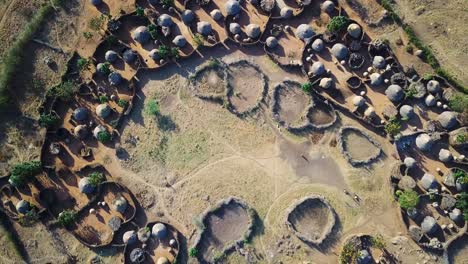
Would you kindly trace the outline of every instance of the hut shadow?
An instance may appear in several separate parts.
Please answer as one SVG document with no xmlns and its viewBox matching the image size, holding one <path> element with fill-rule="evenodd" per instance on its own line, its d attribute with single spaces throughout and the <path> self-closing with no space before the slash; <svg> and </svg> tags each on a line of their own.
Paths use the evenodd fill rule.
<svg viewBox="0 0 468 264">
<path fill-rule="evenodd" d="M 110 13 L 110 8 L 103 0 L 96 8 L 100 13 L 101 11 L 101 13 L 106 15 Z"/>
</svg>

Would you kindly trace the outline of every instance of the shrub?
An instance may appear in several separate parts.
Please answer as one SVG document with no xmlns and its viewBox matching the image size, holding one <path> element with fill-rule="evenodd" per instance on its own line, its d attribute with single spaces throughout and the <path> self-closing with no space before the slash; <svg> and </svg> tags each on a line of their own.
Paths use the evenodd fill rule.
<svg viewBox="0 0 468 264">
<path fill-rule="evenodd" d="M 423 80 L 428 81 L 434 79 L 434 75 L 429 73 L 426 73 L 425 75 L 424 73 Z"/>
<path fill-rule="evenodd" d="M 111 64 L 108 62 L 104 62 L 102 67 L 101 70 L 104 75 L 109 75 L 111 73 L 111 69 L 110 68 Z"/>
<path fill-rule="evenodd" d="M 136 15 L 140 17 L 144 17 L 145 15 L 145 11 L 143 7 L 139 6 L 137 6 L 136 11 Z"/>
<path fill-rule="evenodd" d="M 340 258 L 340 264 L 345 264 L 356 263 L 356 261 L 358 257 L 359 252 L 358 251 L 353 244 L 349 243 L 345 244 L 340 254 L 339 260 Z"/>
<path fill-rule="evenodd" d="M 89 178 L 89 182 L 92 186 L 96 187 L 105 180 L 104 174 L 99 172 L 93 172 L 88 176 Z"/>
<path fill-rule="evenodd" d="M 189 256 L 194 258 L 197 257 L 198 253 L 199 253 L 197 249 L 195 248 L 190 248 L 189 251 Z"/>
<path fill-rule="evenodd" d="M 465 221 L 468 221 L 468 193 L 463 191 L 457 200 L 457 201 L 455 206 L 463 212 Z"/>
<path fill-rule="evenodd" d="M 93 36 L 92 32 L 87 31 L 82 33 L 84 34 L 83 35 L 86 40 L 90 40 Z"/>
<path fill-rule="evenodd" d="M 381 0 L 381 4 L 383 8 L 387 10 L 390 16 L 395 22 L 400 23 L 401 21 L 401 20 L 394 10 L 390 1 L 388 0 Z"/>
<path fill-rule="evenodd" d="M 68 101 L 72 100 L 75 93 L 77 91 L 77 87 L 73 82 L 69 81 L 65 81 L 59 85 L 50 89 L 48 92 L 53 96 L 59 98 L 64 101 Z"/>
<path fill-rule="evenodd" d="M 386 247 L 386 243 L 382 235 L 378 234 L 377 236 L 372 236 L 370 240 L 370 241 L 372 245 L 373 246 L 379 249 L 384 249 Z"/>
<path fill-rule="evenodd" d="M 348 18 L 344 16 L 334 16 L 327 25 L 327 30 L 332 33 L 336 33 L 341 31 L 344 29 L 345 29 L 349 22 Z"/>
<path fill-rule="evenodd" d="M 117 103 L 120 107 L 124 108 L 128 105 L 128 101 L 124 99 L 119 99 Z"/>
<path fill-rule="evenodd" d="M 302 84 L 301 87 L 304 92 L 309 93 L 311 92 L 312 88 L 312 84 L 309 82 Z"/>
<path fill-rule="evenodd" d="M 405 209 L 414 208 L 418 205 L 419 201 L 419 197 L 418 193 L 412 190 L 408 191 L 403 191 L 403 193 L 399 196 L 399 200 L 398 201 L 400 205 L 401 208 Z"/>
<path fill-rule="evenodd" d="M 150 34 L 152 39 L 155 40 L 157 39 L 158 35 L 157 27 L 153 24 L 151 24 L 148 26 L 148 30 Z"/>
<path fill-rule="evenodd" d="M 100 142 L 105 143 L 111 141 L 112 137 L 110 133 L 107 131 L 101 131 L 97 134 L 97 138 Z"/>
<path fill-rule="evenodd" d="M 205 40 L 204 36 L 198 33 L 196 33 L 193 37 L 194 42 L 197 47 L 199 46 L 203 46 L 205 41 Z"/>
<path fill-rule="evenodd" d="M 391 118 L 387 124 L 385 125 L 384 130 L 390 135 L 394 137 L 395 136 L 400 132 L 401 126 L 400 121 L 396 118 Z"/>
<path fill-rule="evenodd" d="M 395 194 L 397 197 L 402 196 L 400 195 L 404 193 L 400 190 L 397 190 L 395 193 Z"/>
<path fill-rule="evenodd" d="M 18 164 L 14 166 L 11 172 L 11 175 L 9 180 L 13 185 L 18 187 L 23 185 L 27 182 L 26 181 L 30 179 L 41 172 L 42 170 L 42 166 L 40 161 L 33 161 L 29 162 L 26 162 Z"/>
<path fill-rule="evenodd" d="M 170 58 L 178 58 L 179 56 L 179 48 L 175 47 L 169 47 L 165 45 L 161 45 L 158 50 L 158 52 L 159 56 L 163 59 Z"/>
<path fill-rule="evenodd" d="M 89 60 L 88 60 L 84 58 L 81 58 L 77 60 L 77 66 L 80 71 L 87 69 L 89 65 Z"/>
<path fill-rule="evenodd" d="M 215 67 L 219 66 L 220 65 L 220 61 L 218 59 L 214 58 L 210 58 L 208 61 L 208 66 L 212 68 Z"/>
<path fill-rule="evenodd" d="M 457 134 L 455 141 L 460 144 L 462 144 L 466 142 L 467 142 L 468 138 L 468 135 L 466 134 L 459 134 L 458 136 Z"/>
<path fill-rule="evenodd" d="M 459 112 L 463 112 L 466 109 L 468 109 L 468 95 L 459 93 L 456 93 L 455 95 L 451 97 L 448 103 L 450 107 L 453 111 Z"/>
<path fill-rule="evenodd" d="M 418 92 L 416 88 L 415 87 L 411 87 L 409 88 L 405 90 L 404 89 L 405 99 L 410 99 L 414 98 L 414 97 Z"/>
<path fill-rule="evenodd" d="M 59 124 L 60 120 L 60 118 L 55 114 L 54 114 L 48 113 L 50 114 L 41 114 L 39 118 L 39 124 L 44 127 L 48 128 L 53 127 Z"/>
<path fill-rule="evenodd" d="M 100 103 L 105 103 L 109 101 L 109 99 L 107 95 L 100 95 L 99 98 Z"/>
<path fill-rule="evenodd" d="M 160 113 L 160 109 L 158 104 L 156 100 L 152 99 L 151 98 L 145 106 L 145 112 L 149 115 L 158 116 Z"/>
<path fill-rule="evenodd" d="M 61 212 L 58 217 L 58 221 L 62 226 L 67 227 L 71 226 L 76 220 L 76 212 L 72 210 L 65 210 Z"/>
</svg>

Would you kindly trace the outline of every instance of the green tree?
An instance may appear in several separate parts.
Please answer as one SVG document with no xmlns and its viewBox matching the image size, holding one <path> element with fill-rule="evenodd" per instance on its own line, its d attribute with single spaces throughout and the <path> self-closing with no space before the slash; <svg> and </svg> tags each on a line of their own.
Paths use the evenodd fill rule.
<svg viewBox="0 0 468 264">
<path fill-rule="evenodd" d="M 100 131 L 99 133 L 98 131 L 97 138 L 100 142 L 105 143 L 109 142 L 113 139 L 112 138 L 111 134 L 107 131 Z"/>
<path fill-rule="evenodd" d="M 128 105 L 128 101 L 124 99 L 119 99 L 117 103 L 120 107 L 124 108 Z"/>
<path fill-rule="evenodd" d="M 418 205 L 419 201 L 419 197 L 418 193 L 412 190 L 408 190 L 410 191 L 403 191 L 403 192 L 399 197 L 398 201 L 400 205 L 401 208 L 405 209 L 414 208 Z"/>
<path fill-rule="evenodd" d="M 450 108 L 454 111 L 458 112 L 462 112 L 468 109 L 468 95 L 459 93 L 456 93 L 455 95 L 450 98 L 449 103 Z"/>
<path fill-rule="evenodd" d="M 456 208 L 460 209 L 463 212 L 465 221 L 468 221 L 468 193 L 463 191 L 457 200 L 456 204 Z"/>
<path fill-rule="evenodd" d="M 84 34 L 83 35 L 86 40 L 90 40 L 93 36 L 92 32 L 87 31 L 82 33 Z"/>
<path fill-rule="evenodd" d="M 49 113 L 47 114 L 41 114 L 39 118 L 39 124 L 44 127 L 49 128 L 53 127 L 59 124 L 60 120 L 60 118 L 55 114 Z"/>
<path fill-rule="evenodd" d="M 143 7 L 139 6 L 137 6 L 136 11 L 136 15 L 140 17 L 144 17 L 145 15 L 145 11 Z"/>
<path fill-rule="evenodd" d="M 396 136 L 400 131 L 401 130 L 401 126 L 400 121 L 396 118 L 391 118 L 387 124 L 385 125 L 384 129 L 386 132 L 387 133 L 392 136 Z"/>
<path fill-rule="evenodd" d="M 204 45 L 205 39 L 203 35 L 198 33 L 196 33 L 193 37 L 194 42 L 197 47 L 202 46 Z"/>
<path fill-rule="evenodd" d="M 310 93 L 312 89 L 312 84 L 309 82 L 307 82 L 301 85 L 302 90 L 306 93 Z"/>
<path fill-rule="evenodd" d="M 50 89 L 48 92 L 51 95 L 61 99 L 61 100 L 65 101 L 69 101 L 73 99 L 74 95 L 77 91 L 77 87 L 74 82 L 69 81 L 65 81 L 59 85 Z"/>
<path fill-rule="evenodd" d="M 156 25 L 152 24 L 151 24 L 149 25 L 148 26 L 148 30 L 152 39 L 155 40 L 158 38 L 158 33 Z"/>
<path fill-rule="evenodd" d="M 27 181 L 42 171 L 42 166 L 40 161 L 33 161 L 29 162 L 26 162 L 15 165 L 12 170 L 11 173 L 9 180 L 11 184 L 17 187 L 23 186 L 26 182 Z"/>
<path fill-rule="evenodd" d="M 77 61 L 77 66 L 80 71 L 82 71 L 86 69 L 88 69 L 89 63 L 90 63 L 89 60 L 88 60 L 84 58 L 79 58 Z"/>
<path fill-rule="evenodd" d="M 327 25 L 327 30 L 332 33 L 336 33 L 342 30 L 344 30 L 349 23 L 349 19 L 347 17 L 343 16 L 334 16 Z"/>
<path fill-rule="evenodd" d="M 198 253 L 198 249 L 194 248 L 190 248 L 189 252 L 189 256 L 194 258 L 197 257 L 199 252 Z"/>
<path fill-rule="evenodd" d="M 160 109 L 158 104 L 156 100 L 152 99 L 151 98 L 145 106 L 145 110 L 146 114 L 150 115 L 157 116 L 160 114 Z"/>
<path fill-rule="evenodd" d="M 72 210 L 65 210 L 61 212 L 58 217 L 58 221 L 62 226 L 67 227 L 68 227 L 75 223 L 77 216 L 76 212 Z"/>
<path fill-rule="evenodd" d="M 104 174 L 99 172 L 94 172 L 90 174 L 89 175 L 89 182 L 92 186 L 96 187 L 105 180 Z"/>
</svg>

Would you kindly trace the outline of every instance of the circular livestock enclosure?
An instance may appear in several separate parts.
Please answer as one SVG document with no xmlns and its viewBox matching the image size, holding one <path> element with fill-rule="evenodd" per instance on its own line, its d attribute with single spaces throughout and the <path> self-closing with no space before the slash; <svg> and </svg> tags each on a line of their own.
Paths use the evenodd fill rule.
<svg viewBox="0 0 468 264">
<path fill-rule="evenodd" d="M 368 165 L 372 163 L 380 157 L 383 153 L 381 145 L 375 139 L 365 132 L 357 128 L 349 126 L 344 126 L 339 131 L 337 139 L 340 151 L 352 166 L 357 166 Z"/>
<path fill-rule="evenodd" d="M 213 207 L 208 209 L 200 215 L 200 225 L 194 242 L 193 247 L 198 252 L 197 255 L 198 260 L 203 263 L 212 263 L 218 261 L 223 257 L 235 250 L 236 247 L 242 247 L 245 241 L 250 241 L 253 235 L 254 224 L 256 219 L 256 212 L 248 206 L 244 201 L 234 197 L 230 197 L 220 201 Z"/>
<path fill-rule="evenodd" d="M 227 91 L 228 109 L 233 113 L 239 116 L 245 116 L 254 113 L 260 106 L 267 94 L 268 90 L 268 78 L 258 66 L 246 60 L 241 60 L 227 64 L 228 79 L 227 86 Z"/>
<path fill-rule="evenodd" d="M 196 96 L 202 99 L 222 102 L 227 92 L 228 77 L 226 69 L 226 65 L 222 62 L 216 59 L 211 59 L 209 62 L 197 68 L 194 74 L 190 78 L 190 82 L 191 88 Z"/>
<path fill-rule="evenodd" d="M 290 132 L 299 134 L 308 130 L 320 130 L 328 128 L 335 124 L 337 120 L 337 115 L 332 105 L 327 101 L 325 101 L 310 95 L 303 91 L 301 84 L 295 81 L 286 80 L 281 83 L 276 85 L 273 89 L 273 95 L 271 103 L 271 108 L 273 119 Z"/>
<path fill-rule="evenodd" d="M 314 195 L 301 199 L 290 206 L 287 210 L 286 225 L 298 238 L 308 244 L 319 246 L 329 237 L 332 232 L 337 220 L 336 214 L 334 210 L 324 197 Z"/>
</svg>

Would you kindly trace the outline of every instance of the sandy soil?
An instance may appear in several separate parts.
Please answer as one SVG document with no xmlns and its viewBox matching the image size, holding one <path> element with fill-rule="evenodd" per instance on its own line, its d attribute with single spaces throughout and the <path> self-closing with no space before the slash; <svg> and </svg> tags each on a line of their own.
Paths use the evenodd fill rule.
<svg viewBox="0 0 468 264">
<path fill-rule="evenodd" d="M 256 105 L 261 98 L 263 91 L 264 86 L 264 82 L 261 73 L 257 71 L 254 67 L 243 65 L 234 65 L 229 68 L 229 76 L 228 81 L 232 88 L 232 95 L 229 99 L 233 106 L 237 111 L 241 113 L 247 111 Z"/>
<path fill-rule="evenodd" d="M 345 132 L 343 136 L 345 141 L 345 147 L 349 152 L 352 158 L 358 160 L 364 160 L 370 157 L 379 152 L 379 149 L 363 135 L 359 133 L 353 131 Z"/>
<path fill-rule="evenodd" d="M 304 93 L 299 85 L 285 85 L 280 88 L 278 97 L 279 111 L 279 119 L 293 126 L 301 125 L 305 122 L 306 114 L 308 107 L 311 103 L 311 97 Z"/>
</svg>

